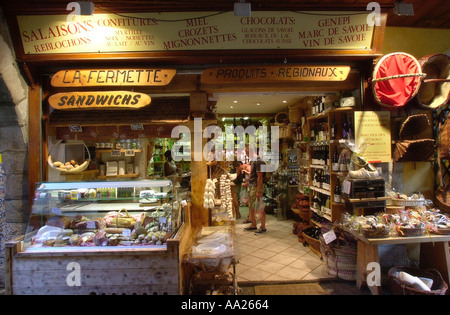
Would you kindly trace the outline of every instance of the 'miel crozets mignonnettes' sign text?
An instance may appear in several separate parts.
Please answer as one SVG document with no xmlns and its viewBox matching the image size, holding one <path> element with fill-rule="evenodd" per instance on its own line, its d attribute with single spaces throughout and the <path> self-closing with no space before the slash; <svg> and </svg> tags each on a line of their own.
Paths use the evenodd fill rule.
<svg viewBox="0 0 450 315">
<path fill-rule="evenodd" d="M 350 71 L 350 66 L 316 65 L 312 66 L 298 65 L 282 65 L 280 66 L 248 66 L 222 67 L 210 68 L 203 71 L 201 79 L 203 83 L 207 83 L 211 84 L 218 83 L 233 83 L 238 82 L 255 83 L 289 81 L 342 81 L 346 80 Z"/>
<path fill-rule="evenodd" d="M 50 106 L 56 109 L 68 110 L 85 109 L 111 109 L 140 108 L 150 104 L 151 98 L 147 94 L 124 91 L 104 91 L 100 92 L 71 92 L 57 93 L 50 96 L 48 101 L 49 101 Z"/>
<path fill-rule="evenodd" d="M 176 69 L 91 69 L 87 70 L 82 69 L 78 70 L 62 70 L 53 75 L 51 81 L 51 85 L 54 87 L 78 87 L 101 86 L 161 86 L 168 85 L 176 74 Z"/>
<path fill-rule="evenodd" d="M 20 37 L 25 55 L 43 54 L 74 53 L 149 52 L 219 50 L 261 50 L 265 49 L 284 50 L 325 50 L 329 51 L 350 50 L 364 54 L 371 51 L 375 27 L 367 22 L 371 11 L 311 11 L 305 12 L 283 11 L 254 11 L 250 17 L 235 16 L 233 12 L 170 12 L 154 13 L 130 12 L 125 15 L 107 14 L 96 14 L 89 16 L 77 16 L 75 20 L 68 20 L 68 15 L 17 15 Z"/>
</svg>

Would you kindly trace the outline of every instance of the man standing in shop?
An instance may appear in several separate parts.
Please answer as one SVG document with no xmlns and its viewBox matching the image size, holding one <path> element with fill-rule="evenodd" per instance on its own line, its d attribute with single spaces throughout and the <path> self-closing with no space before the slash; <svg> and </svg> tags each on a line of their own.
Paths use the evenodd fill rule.
<svg viewBox="0 0 450 315">
<path fill-rule="evenodd" d="M 263 194 L 264 178 L 264 174 L 261 170 L 261 166 L 265 164 L 256 154 L 255 150 L 250 151 L 248 146 L 246 146 L 246 153 L 250 160 L 250 164 L 251 168 L 250 172 L 248 185 L 249 203 L 249 220 L 251 221 L 251 225 L 244 230 L 249 231 L 256 231 L 256 233 L 262 233 L 266 232 L 265 221 L 265 213 L 264 209 L 256 209 L 255 206 L 256 202 L 262 199 Z M 261 224 L 259 230 L 257 227 L 256 216 L 257 212 L 259 212 Z M 254 156 L 250 156 L 251 153 Z"/>
</svg>

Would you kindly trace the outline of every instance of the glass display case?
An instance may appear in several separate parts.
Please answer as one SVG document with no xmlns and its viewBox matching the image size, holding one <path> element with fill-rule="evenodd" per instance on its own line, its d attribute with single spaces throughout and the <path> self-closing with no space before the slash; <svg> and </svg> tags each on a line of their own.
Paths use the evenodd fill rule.
<svg viewBox="0 0 450 315">
<path fill-rule="evenodd" d="M 39 183 L 36 188 L 31 215 L 24 240 L 24 247 L 26 251 L 56 250 L 78 248 L 98 250 L 105 247 L 140 248 L 156 248 L 165 249 L 167 245 L 167 239 L 174 235 L 183 222 L 181 206 L 179 200 L 175 200 L 177 195 L 172 180 L 138 180 L 132 181 L 98 182 L 77 182 Z"/>
</svg>

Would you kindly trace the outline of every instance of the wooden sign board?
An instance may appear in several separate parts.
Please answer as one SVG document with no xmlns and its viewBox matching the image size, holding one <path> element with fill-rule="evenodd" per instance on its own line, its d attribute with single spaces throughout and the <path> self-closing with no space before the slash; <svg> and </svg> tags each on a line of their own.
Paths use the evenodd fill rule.
<svg viewBox="0 0 450 315">
<path fill-rule="evenodd" d="M 227 67 L 220 67 L 207 69 L 203 71 L 201 79 L 202 83 L 210 84 L 221 83 L 219 84 L 240 82 L 247 83 L 272 83 L 290 81 L 345 81 L 350 73 L 350 66 L 316 65 L 312 66 L 300 65 L 281 65 L 279 66 L 249 66 Z"/>
<path fill-rule="evenodd" d="M 124 91 L 106 91 L 104 92 L 71 92 L 57 93 L 49 97 L 49 103 L 53 108 L 65 110 L 72 109 L 113 109 L 136 108 L 140 108 L 150 104 L 151 98 L 147 94 Z"/>
<path fill-rule="evenodd" d="M 56 73 L 51 80 L 51 85 L 54 87 L 78 87 L 101 86 L 161 86 L 168 85 L 176 74 L 176 69 L 92 69 L 90 70 L 63 70 Z"/>
</svg>

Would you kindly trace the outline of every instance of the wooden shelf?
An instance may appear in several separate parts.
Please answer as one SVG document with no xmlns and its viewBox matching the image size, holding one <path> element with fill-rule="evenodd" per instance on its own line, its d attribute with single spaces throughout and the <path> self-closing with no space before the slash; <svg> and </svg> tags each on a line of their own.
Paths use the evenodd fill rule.
<svg viewBox="0 0 450 315">
<path fill-rule="evenodd" d="M 136 153 L 141 153 L 142 151 L 142 149 L 97 149 L 97 151 L 95 152 L 102 153 L 109 153 L 113 151 L 120 151 L 122 153 L 126 153 L 124 152 L 132 150 Z"/>
<path fill-rule="evenodd" d="M 112 178 L 110 179 L 117 178 L 135 178 L 139 177 L 139 174 L 125 174 L 123 175 L 115 175 L 111 176 L 101 175 L 97 176 L 98 179 L 107 179 Z"/>
<path fill-rule="evenodd" d="M 311 201 L 315 192 L 328 196 L 330 199 L 330 207 L 331 213 L 324 215 L 320 209 L 311 209 L 332 222 L 340 218 L 346 207 L 345 203 L 339 204 L 333 202 L 334 194 L 334 189 L 338 178 L 347 175 L 348 171 L 333 171 L 331 162 L 332 160 L 333 150 L 338 147 L 345 146 L 352 142 L 352 140 L 340 139 L 339 136 L 341 133 L 343 117 L 350 114 L 358 108 L 356 107 L 333 107 L 319 114 L 307 118 L 308 126 L 308 136 L 310 136 L 313 125 L 322 124 L 328 124 L 328 128 L 324 130 L 326 138 L 321 138 L 328 140 L 310 141 L 308 147 L 310 151 L 309 168 L 309 185 L 311 193 L 310 196 L 310 201 Z M 317 162 L 312 158 L 311 153 L 316 146 L 325 146 L 329 148 L 328 157 L 329 165 L 324 165 L 312 164 L 312 162 Z M 314 183 L 314 171 L 319 169 L 324 171 L 330 178 L 329 187 L 326 189 L 311 185 Z M 331 139 L 331 133 L 330 128 L 332 121 L 336 121 L 338 127 L 336 134 L 338 139 Z"/>
</svg>

